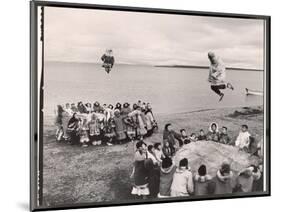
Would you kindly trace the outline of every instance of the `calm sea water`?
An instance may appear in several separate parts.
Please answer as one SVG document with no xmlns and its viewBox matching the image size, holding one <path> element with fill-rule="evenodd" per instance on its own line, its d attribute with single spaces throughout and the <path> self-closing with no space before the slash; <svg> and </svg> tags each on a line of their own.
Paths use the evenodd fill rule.
<svg viewBox="0 0 281 212">
<path fill-rule="evenodd" d="M 98 101 L 102 103 L 109 103 L 114 104 L 118 101 L 122 103 L 126 102 L 133 103 L 140 99 L 145 102 L 150 102 L 153 107 L 154 113 L 172 113 L 183 112 L 204 109 L 239 106 L 263 105 L 263 98 L 259 96 L 245 96 L 245 87 L 257 90 L 263 90 L 263 72 L 253 71 L 241 71 L 227 70 L 227 78 L 235 87 L 235 91 L 225 90 L 225 96 L 222 102 L 218 102 L 218 97 L 214 92 L 210 90 L 210 85 L 207 81 L 208 73 L 208 69 L 200 69 L 166 68 L 146 66 L 124 65 L 115 65 L 111 73 L 107 74 L 101 66 L 97 64 L 81 63 L 72 63 L 46 62 L 45 71 L 45 83 L 44 110 L 46 115 L 52 115 L 57 104 L 76 103 L 79 101 L 90 102 Z"/>
</svg>

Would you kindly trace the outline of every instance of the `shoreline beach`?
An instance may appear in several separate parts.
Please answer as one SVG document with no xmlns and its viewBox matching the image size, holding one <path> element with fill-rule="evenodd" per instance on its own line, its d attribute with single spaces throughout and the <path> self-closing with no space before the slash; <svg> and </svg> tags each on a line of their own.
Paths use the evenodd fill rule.
<svg viewBox="0 0 281 212">
<path fill-rule="evenodd" d="M 130 193 L 132 186 L 132 180 L 130 177 L 133 167 L 134 150 L 132 142 L 121 145 L 105 146 L 91 146 L 87 148 L 82 148 L 78 146 L 70 146 L 63 142 L 59 143 L 55 141 L 55 127 L 53 117 L 45 117 L 44 130 L 44 142 L 43 197 L 44 205 L 56 205 L 73 203 L 109 201 L 127 200 L 134 199 Z M 162 134 L 165 123 L 172 123 L 176 132 L 183 128 L 189 133 L 198 133 L 201 128 L 207 133 L 210 122 L 217 122 L 220 128 L 223 126 L 227 126 L 230 138 L 234 139 L 237 137 L 241 125 L 246 123 L 249 127 L 249 131 L 256 139 L 261 140 L 263 137 L 263 106 L 255 106 L 251 107 L 241 107 L 201 110 L 182 113 L 164 114 L 155 116 L 159 126 L 159 131 L 143 141 L 150 143 L 162 142 Z M 227 150 L 235 147 L 223 145 L 226 150 Z M 242 152 L 243 158 L 251 157 L 247 154 Z M 203 155 L 207 161 L 209 155 Z"/>
</svg>

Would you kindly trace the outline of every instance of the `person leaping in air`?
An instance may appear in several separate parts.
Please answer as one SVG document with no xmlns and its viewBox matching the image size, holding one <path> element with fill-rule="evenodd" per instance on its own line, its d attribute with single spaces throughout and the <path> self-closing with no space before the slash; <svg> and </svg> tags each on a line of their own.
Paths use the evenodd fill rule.
<svg viewBox="0 0 281 212">
<path fill-rule="evenodd" d="M 113 67 L 115 60 L 114 62 L 113 52 L 111 49 L 107 49 L 105 53 L 101 58 L 101 59 L 103 62 L 102 68 L 103 67 L 104 67 L 106 72 L 109 74 L 111 70 Z"/>
<path fill-rule="evenodd" d="M 224 95 L 225 94 L 220 91 L 227 88 L 234 90 L 234 88 L 231 84 L 231 83 L 225 81 L 226 79 L 226 69 L 221 59 L 215 55 L 216 54 L 212 52 L 208 52 L 208 58 L 210 61 L 209 75 L 208 80 L 211 84 L 211 88 L 214 92 L 220 96 L 219 101 L 220 101 L 223 99 Z"/>
</svg>

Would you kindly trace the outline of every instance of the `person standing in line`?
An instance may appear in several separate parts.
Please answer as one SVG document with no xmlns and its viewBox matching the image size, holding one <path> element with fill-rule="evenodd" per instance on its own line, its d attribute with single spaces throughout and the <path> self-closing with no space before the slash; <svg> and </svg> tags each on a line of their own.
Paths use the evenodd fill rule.
<svg viewBox="0 0 281 212">
<path fill-rule="evenodd" d="M 171 187 L 171 196 L 174 197 L 189 196 L 193 193 L 194 189 L 193 180 L 192 174 L 188 167 L 188 160 L 185 158 L 180 161 L 179 166 L 176 170 L 173 177 L 173 181 Z"/>
<path fill-rule="evenodd" d="M 148 175 L 148 186 L 150 194 L 149 197 L 152 198 L 156 198 L 158 193 L 159 193 L 160 175 L 160 168 L 158 163 L 157 162 L 157 161 L 153 155 L 153 150 L 151 149 L 155 148 L 151 145 L 150 146 L 149 144 L 147 154 L 148 152 L 147 159 L 145 162 L 145 167 L 147 171 Z"/>
<path fill-rule="evenodd" d="M 134 167 L 133 172 L 131 176 L 132 177 L 134 178 L 134 184 L 132 189 L 131 194 L 136 196 L 137 197 L 141 197 L 142 199 L 146 199 L 150 193 L 148 186 L 148 172 L 146 168 L 145 167 L 145 162 L 147 159 L 147 154 L 146 150 L 147 146 L 143 141 L 140 141 L 136 143 L 136 150 L 134 160 Z"/>
<path fill-rule="evenodd" d="M 236 192 L 244 192 L 248 193 L 253 191 L 253 185 L 254 181 L 258 180 L 260 177 L 260 172 L 258 171 L 254 172 L 254 167 L 252 166 L 250 166 L 240 172 L 236 180 L 236 189 L 235 187 Z"/>
<path fill-rule="evenodd" d="M 126 127 L 122 117 L 119 110 L 117 108 L 114 112 L 114 116 L 113 119 L 115 128 L 116 138 L 118 143 L 121 144 L 125 141 L 127 137 L 126 132 Z"/>
<path fill-rule="evenodd" d="M 234 185 L 233 178 L 234 177 L 230 167 L 229 163 L 225 162 L 223 163 L 222 163 L 221 167 L 217 172 L 216 176 L 215 176 L 214 180 L 216 184 L 214 194 L 228 194 L 232 193 Z"/>
<path fill-rule="evenodd" d="M 173 180 L 173 176 L 176 170 L 176 166 L 173 163 L 172 159 L 168 157 L 162 160 L 162 162 L 160 170 L 160 180 L 159 189 L 158 198 L 165 198 L 170 197 L 171 191 L 171 187 Z"/>
<path fill-rule="evenodd" d="M 77 114 L 78 113 L 73 113 L 72 117 L 69 120 L 67 126 L 67 136 L 69 136 L 69 139 L 66 140 L 72 145 L 75 144 L 79 142 L 79 133 L 80 121 L 81 121 Z"/>
<path fill-rule="evenodd" d="M 212 193 L 209 190 L 210 185 L 212 178 L 211 176 L 207 174 L 207 170 L 205 165 L 204 164 L 199 167 L 198 172 L 194 177 L 194 195 L 207 195 Z"/>
</svg>

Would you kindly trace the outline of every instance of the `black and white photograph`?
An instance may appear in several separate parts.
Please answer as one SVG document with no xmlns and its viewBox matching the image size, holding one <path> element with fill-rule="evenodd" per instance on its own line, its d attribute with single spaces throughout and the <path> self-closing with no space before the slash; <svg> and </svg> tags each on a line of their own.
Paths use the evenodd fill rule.
<svg viewBox="0 0 281 212">
<path fill-rule="evenodd" d="M 267 20 L 261 17 L 209 15 L 197 13 L 181 14 L 165 12 L 139 11 L 116 9 L 43 6 L 37 8 L 37 75 L 39 145 L 37 151 L 38 176 L 36 200 L 37 207 L 48 208 L 87 204 L 95 205 L 144 203 L 165 201 L 209 199 L 246 196 L 260 196 L 268 194 L 269 188 L 267 117 L 268 62 L 267 47 Z"/>
</svg>

